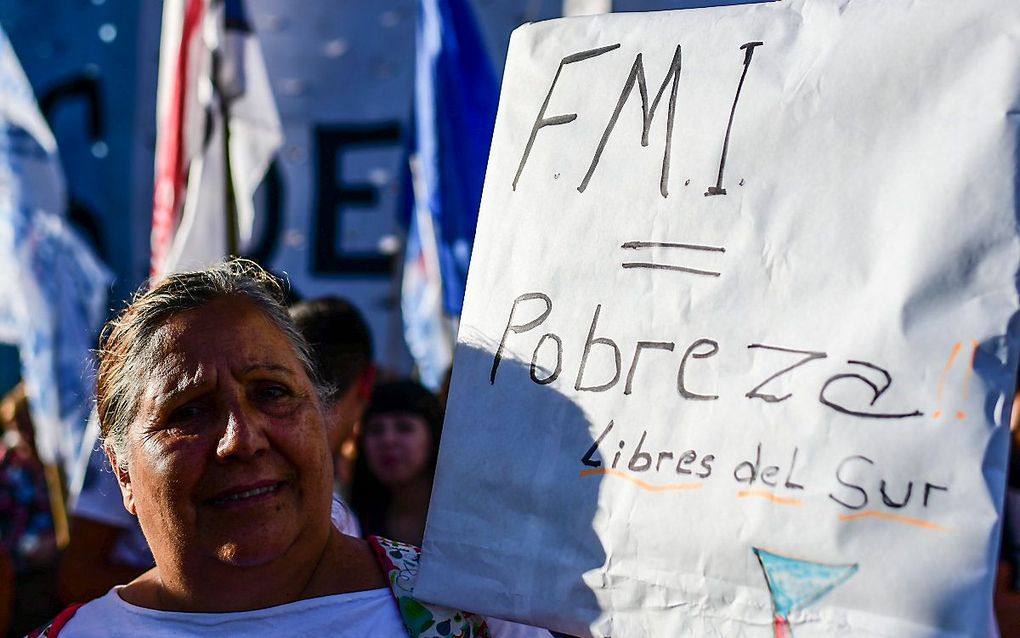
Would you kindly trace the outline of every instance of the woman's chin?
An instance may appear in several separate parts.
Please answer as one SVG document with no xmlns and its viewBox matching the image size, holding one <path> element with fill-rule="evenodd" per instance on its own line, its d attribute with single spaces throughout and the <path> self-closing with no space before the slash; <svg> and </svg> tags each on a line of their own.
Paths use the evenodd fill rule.
<svg viewBox="0 0 1020 638">
<path fill-rule="evenodd" d="M 404 487 L 416 480 L 421 472 L 401 466 L 397 466 L 379 471 L 376 476 L 380 483 L 385 487 L 391 490 L 395 490 Z"/>
<path fill-rule="evenodd" d="M 268 564 L 281 557 L 286 553 L 287 548 L 278 543 L 261 543 L 229 541 L 216 548 L 216 558 L 223 563 L 235 567 L 258 567 Z"/>
<path fill-rule="evenodd" d="M 297 527 L 292 517 L 278 518 L 268 521 L 260 521 L 255 528 L 240 526 L 227 531 L 218 537 L 208 536 L 203 544 L 222 564 L 244 568 L 264 566 L 281 559 L 290 561 L 310 550 L 314 553 L 321 550 L 321 546 L 328 539 L 331 529 L 328 514 L 324 514 L 321 524 Z"/>
</svg>

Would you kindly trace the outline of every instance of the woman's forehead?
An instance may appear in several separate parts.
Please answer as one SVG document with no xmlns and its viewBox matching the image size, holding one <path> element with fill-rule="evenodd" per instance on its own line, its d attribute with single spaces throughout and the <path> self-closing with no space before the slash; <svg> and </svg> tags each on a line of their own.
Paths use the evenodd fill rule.
<svg viewBox="0 0 1020 638">
<path fill-rule="evenodd" d="M 412 411 L 399 409 L 380 411 L 369 414 L 365 418 L 366 422 L 379 421 L 401 421 L 399 420 L 420 422 L 427 425 L 427 420 L 420 414 Z"/>
<path fill-rule="evenodd" d="M 294 346 L 283 331 L 251 302 L 241 299 L 221 299 L 197 308 L 176 314 L 159 327 L 153 337 L 152 359 L 153 369 L 168 377 L 177 377 L 197 374 L 211 366 L 227 366 L 238 371 L 245 371 L 258 368 L 303 373 L 303 369 Z"/>
</svg>

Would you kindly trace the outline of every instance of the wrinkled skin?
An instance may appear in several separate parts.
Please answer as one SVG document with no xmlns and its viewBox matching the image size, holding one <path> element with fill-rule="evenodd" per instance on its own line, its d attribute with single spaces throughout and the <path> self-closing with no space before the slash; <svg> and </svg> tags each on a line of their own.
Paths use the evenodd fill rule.
<svg viewBox="0 0 1020 638">
<path fill-rule="evenodd" d="M 223 299 L 174 316 L 158 330 L 151 344 L 151 364 L 145 377 L 139 410 L 127 433 L 127 470 L 118 471 L 126 509 L 137 515 L 158 565 L 121 594 L 130 602 L 167 609 L 226 611 L 286 602 L 309 595 L 361 589 L 378 576 L 369 558 L 367 572 L 344 584 L 323 568 L 350 560 L 351 554 L 364 559 L 366 550 L 334 531 L 330 525 L 331 467 L 322 410 L 312 384 L 287 337 L 250 302 L 242 299 Z"/>
</svg>

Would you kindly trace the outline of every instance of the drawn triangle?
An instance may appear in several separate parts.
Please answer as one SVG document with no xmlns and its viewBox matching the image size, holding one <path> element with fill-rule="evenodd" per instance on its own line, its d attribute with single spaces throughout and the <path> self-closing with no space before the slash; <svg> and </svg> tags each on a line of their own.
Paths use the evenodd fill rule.
<svg viewBox="0 0 1020 638">
<path fill-rule="evenodd" d="M 795 609 L 804 609 L 817 602 L 838 586 L 850 578 L 858 569 L 858 564 L 840 565 L 825 564 L 780 555 L 758 548 L 752 548 L 762 567 L 771 594 L 776 615 L 785 618 Z"/>
</svg>

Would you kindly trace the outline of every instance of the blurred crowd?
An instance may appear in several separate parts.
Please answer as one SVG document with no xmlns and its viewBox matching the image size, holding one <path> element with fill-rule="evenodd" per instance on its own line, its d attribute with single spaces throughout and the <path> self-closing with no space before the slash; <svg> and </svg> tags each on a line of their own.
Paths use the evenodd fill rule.
<svg viewBox="0 0 1020 638">
<path fill-rule="evenodd" d="M 22 636 L 52 618 L 63 606 L 99 598 L 115 585 L 126 583 L 151 568 L 155 562 L 135 517 L 127 512 L 115 475 L 98 440 L 77 485 L 69 485 L 56 468 L 44 466 L 36 453 L 24 390 L 20 383 L 0 401 L 3 436 L 0 440 L 0 636 Z M 373 357 L 372 335 L 361 313 L 347 300 L 333 297 L 295 302 L 289 309 L 293 320 L 313 349 L 314 362 L 333 395 L 326 414 L 327 436 L 334 460 L 333 524 L 352 536 L 378 535 L 420 546 L 424 532 L 443 421 L 446 387 L 437 395 L 413 379 L 399 377 L 376 368 Z"/>
</svg>

